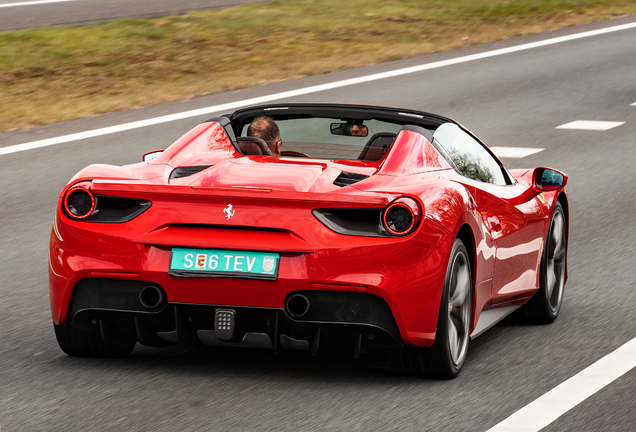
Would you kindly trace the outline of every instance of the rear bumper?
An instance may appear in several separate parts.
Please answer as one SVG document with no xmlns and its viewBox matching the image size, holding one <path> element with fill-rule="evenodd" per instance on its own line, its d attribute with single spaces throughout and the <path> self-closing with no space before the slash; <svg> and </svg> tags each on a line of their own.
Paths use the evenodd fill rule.
<svg viewBox="0 0 636 432">
<path fill-rule="evenodd" d="M 49 280 L 52 317 L 55 324 L 70 325 L 96 330 L 95 324 L 89 325 L 86 317 L 95 318 L 98 326 L 117 327 L 119 320 L 128 324 L 117 331 L 145 343 L 160 343 L 156 338 L 146 342 L 144 329 L 137 331 L 137 321 L 156 334 L 177 331 L 178 316 L 189 314 L 178 312 L 194 306 L 204 312 L 192 315 L 213 318 L 216 308 L 229 308 L 237 311 L 237 320 L 254 315 L 257 310 L 271 311 L 270 324 L 277 320 L 285 328 L 284 332 L 256 325 L 253 331 L 246 327 L 245 333 L 266 333 L 275 348 L 281 343 L 280 335 L 312 342 L 318 329 L 326 340 L 341 335 L 348 349 L 369 326 L 382 330 L 369 333 L 384 342 L 384 335 L 393 343 L 430 347 L 434 340 L 446 264 L 453 240 L 452 235 L 430 220 L 424 218 L 417 233 L 402 239 L 385 239 L 347 236 L 333 233 L 311 217 L 300 236 L 286 232 L 193 227 L 170 238 L 140 240 L 142 230 L 155 236 L 166 232 L 163 228 L 150 230 L 147 221 L 153 212 L 147 212 L 127 224 L 98 224 L 69 221 L 58 213 L 51 235 L 49 262 Z M 277 280 L 263 280 L 216 277 L 178 277 L 168 274 L 171 248 L 182 246 L 220 249 L 271 250 L 280 254 L 280 265 Z M 337 322 L 322 316 L 316 323 L 293 318 L 285 312 L 285 300 L 293 292 L 338 292 L 376 297 L 384 303 L 393 324 L 388 327 L 366 322 Z M 119 283 L 152 284 L 161 287 L 166 297 L 161 310 L 129 309 L 118 304 L 97 307 L 94 316 L 84 311 L 95 307 L 74 307 L 78 287 L 90 280 L 113 280 Z M 195 337 L 202 341 L 197 331 L 215 329 L 208 322 L 193 327 Z M 258 247 L 243 247 L 231 242 L 237 239 Z M 186 336 L 166 336 L 181 343 Z M 379 342 L 371 345 L 382 348 L 389 343 Z M 112 296 L 106 289 L 105 294 L 124 303 L 121 297 Z M 150 226 L 161 226 L 157 221 Z"/>
<path fill-rule="evenodd" d="M 356 356 L 367 349 L 382 349 L 398 347 L 404 344 L 388 304 L 376 296 L 364 293 L 317 291 L 306 291 L 289 295 L 301 294 L 310 301 L 309 310 L 301 317 L 292 317 L 285 309 L 174 303 L 167 302 L 165 296 L 154 296 L 157 301 L 150 304 L 140 299 L 142 290 L 150 286 L 159 293 L 164 293 L 162 288 L 149 282 L 143 281 L 108 279 L 84 279 L 77 285 L 69 308 L 68 321 L 73 327 L 99 332 L 106 342 L 137 341 L 146 346 L 164 346 L 173 344 L 227 346 L 275 349 L 307 350 L 315 353 L 319 351 L 333 351 L 352 352 Z M 216 311 L 233 313 L 231 335 L 217 331 L 219 327 L 215 322 Z"/>
</svg>

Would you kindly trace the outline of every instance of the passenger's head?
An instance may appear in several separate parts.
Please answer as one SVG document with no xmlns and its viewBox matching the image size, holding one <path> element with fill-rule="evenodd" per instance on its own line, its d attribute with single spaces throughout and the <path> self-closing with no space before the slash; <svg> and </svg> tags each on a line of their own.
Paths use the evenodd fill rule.
<svg viewBox="0 0 636 432">
<path fill-rule="evenodd" d="M 282 142 L 279 128 L 271 117 L 261 116 L 254 119 L 248 128 L 247 133 L 248 136 L 259 138 L 265 141 L 270 149 L 273 155 L 278 156 L 281 150 Z"/>
</svg>

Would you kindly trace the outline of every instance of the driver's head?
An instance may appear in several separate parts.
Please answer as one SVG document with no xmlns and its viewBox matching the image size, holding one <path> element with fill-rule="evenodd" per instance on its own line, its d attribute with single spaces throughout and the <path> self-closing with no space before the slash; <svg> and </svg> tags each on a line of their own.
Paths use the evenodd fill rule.
<svg viewBox="0 0 636 432">
<path fill-rule="evenodd" d="M 247 133 L 248 136 L 259 138 L 265 141 L 270 149 L 273 155 L 278 156 L 281 150 L 282 142 L 280 134 L 280 130 L 278 126 L 271 117 L 265 116 L 261 116 L 254 119 L 248 128 Z"/>
<path fill-rule="evenodd" d="M 351 120 L 347 123 L 349 123 L 349 131 L 351 136 L 363 137 L 367 137 L 368 130 L 366 126 L 363 126 L 363 120 Z"/>
<path fill-rule="evenodd" d="M 350 126 L 351 135 L 354 136 L 366 136 L 366 132 L 361 125 L 354 124 Z"/>
</svg>

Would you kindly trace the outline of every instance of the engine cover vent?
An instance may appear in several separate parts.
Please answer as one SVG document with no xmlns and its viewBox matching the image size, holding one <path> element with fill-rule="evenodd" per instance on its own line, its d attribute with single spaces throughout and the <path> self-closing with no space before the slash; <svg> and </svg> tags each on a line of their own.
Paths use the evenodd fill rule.
<svg viewBox="0 0 636 432">
<path fill-rule="evenodd" d="M 341 174 L 334 180 L 333 184 L 342 187 L 348 186 L 363 180 L 369 178 L 369 176 L 361 174 L 345 172 L 341 172 Z"/>
</svg>

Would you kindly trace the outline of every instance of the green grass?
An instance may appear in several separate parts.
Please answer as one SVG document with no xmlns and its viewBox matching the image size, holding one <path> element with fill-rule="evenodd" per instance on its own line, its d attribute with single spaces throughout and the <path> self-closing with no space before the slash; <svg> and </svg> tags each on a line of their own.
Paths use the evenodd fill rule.
<svg viewBox="0 0 636 432">
<path fill-rule="evenodd" d="M 208 94 L 405 58 L 635 13 L 636 2 L 631 0 L 340 0 L 293 0 L 243 5 L 227 9 L 150 19 L 130 19 L 78 27 L 42 28 L 0 33 L 0 132 Z"/>
</svg>

